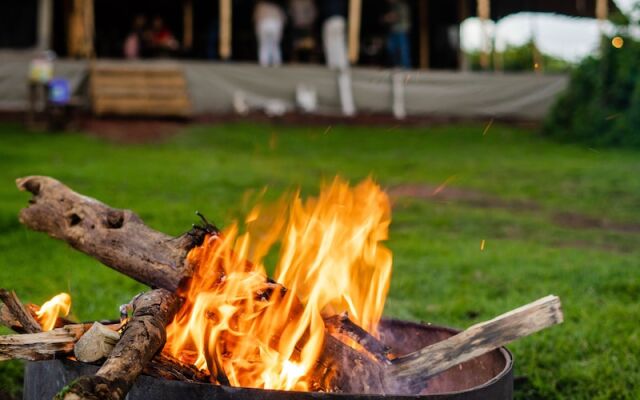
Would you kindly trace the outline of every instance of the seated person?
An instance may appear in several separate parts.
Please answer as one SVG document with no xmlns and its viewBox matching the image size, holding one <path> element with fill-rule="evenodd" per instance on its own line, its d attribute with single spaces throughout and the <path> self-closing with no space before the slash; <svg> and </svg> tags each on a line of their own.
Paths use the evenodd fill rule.
<svg viewBox="0 0 640 400">
<path fill-rule="evenodd" d="M 150 34 L 150 38 L 151 46 L 156 56 L 161 57 L 165 57 L 170 55 L 179 49 L 179 44 L 170 29 L 166 26 L 162 17 L 157 16 L 153 19 L 152 28 Z"/>
</svg>

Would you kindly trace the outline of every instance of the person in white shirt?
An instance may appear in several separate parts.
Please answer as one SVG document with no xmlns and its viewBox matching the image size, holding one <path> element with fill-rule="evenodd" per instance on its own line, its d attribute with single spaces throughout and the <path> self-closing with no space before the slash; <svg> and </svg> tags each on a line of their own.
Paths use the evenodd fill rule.
<svg viewBox="0 0 640 400">
<path fill-rule="evenodd" d="M 282 56 L 280 47 L 286 16 L 283 10 L 276 4 L 269 1 L 262 0 L 257 2 L 254 11 L 254 18 L 256 34 L 258 41 L 258 58 L 261 66 L 278 66 L 282 64 Z"/>
</svg>

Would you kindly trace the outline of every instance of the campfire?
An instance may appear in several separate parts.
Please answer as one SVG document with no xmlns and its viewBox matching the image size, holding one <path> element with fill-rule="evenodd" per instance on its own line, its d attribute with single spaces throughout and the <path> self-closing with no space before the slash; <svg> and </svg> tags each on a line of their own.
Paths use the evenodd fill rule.
<svg viewBox="0 0 640 400">
<path fill-rule="evenodd" d="M 13 291 L 1 290 L 0 322 L 19 334 L 0 337 L 0 360 L 19 359 L 34 361 L 65 358 L 100 365 L 96 373 L 78 378 L 57 395 L 60 399 L 123 399 L 141 373 L 162 379 L 258 389 L 363 394 L 420 395 L 432 377 L 522 337 L 563 321 L 559 298 L 551 295 L 409 354 L 399 353 L 387 346 L 380 333 L 380 325 L 391 276 L 392 254 L 385 244 L 392 215 L 387 194 L 370 178 L 353 187 L 339 178 L 323 186 L 317 198 L 304 199 L 296 192 L 273 204 L 261 204 L 253 208 L 243 220 L 219 230 L 200 215 L 202 223 L 176 239 L 148 228 L 132 211 L 115 209 L 78 193 L 49 177 L 28 177 L 17 180 L 18 187 L 34 194 L 29 206 L 21 211 L 20 220 L 28 227 L 64 241 L 118 271 L 154 288 L 120 307 L 120 319 L 82 324 L 66 319 L 71 307 L 71 297 L 63 292 L 41 306 L 23 305 Z M 277 251 L 279 255 L 272 278 L 267 273 L 268 261 Z"/>
</svg>

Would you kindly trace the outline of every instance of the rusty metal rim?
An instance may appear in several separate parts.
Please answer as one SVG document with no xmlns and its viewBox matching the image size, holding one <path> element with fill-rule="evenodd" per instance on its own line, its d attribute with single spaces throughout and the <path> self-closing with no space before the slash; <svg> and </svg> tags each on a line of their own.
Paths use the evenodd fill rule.
<svg viewBox="0 0 640 400">
<path fill-rule="evenodd" d="M 503 378 L 513 369 L 514 361 L 514 355 L 505 347 L 498 348 L 505 359 L 505 366 L 501 372 L 485 383 L 467 389 L 442 393 L 433 394 L 427 395 L 431 398 L 436 398 L 439 396 L 445 396 L 458 395 L 468 393 L 491 386 Z M 401 325 L 418 327 L 427 326 L 449 332 L 453 334 L 461 333 L 460 329 L 453 328 L 445 326 L 435 325 L 429 322 L 415 322 L 389 318 L 391 319 L 383 318 L 381 323 L 387 323 L 395 325 Z M 415 398 L 415 396 L 394 396 L 400 398 L 404 397 L 411 398 Z"/>
</svg>

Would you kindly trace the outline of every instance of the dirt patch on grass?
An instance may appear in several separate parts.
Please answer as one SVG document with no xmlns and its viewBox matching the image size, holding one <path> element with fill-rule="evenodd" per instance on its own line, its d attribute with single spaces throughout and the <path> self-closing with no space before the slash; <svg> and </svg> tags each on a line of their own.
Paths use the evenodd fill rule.
<svg viewBox="0 0 640 400">
<path fill-rule="evenodd" d="M 151 119 L 117 119 L 113 118 L 105 119 L 90 118 L 82 122 L 81 129 L 92 135 L 121 143 L 153 143 L 163 141 L 187 127 L 187 122 L 175 120 Z"/>
<path fill-rule="evenodd" d="M 393 203 L 402 198 L 413 198 L 432 202 L 449 203 L 457 203 L 479 208 L 502 209 L 517 212 L 526 212 L 535 213 L 545 218 L 549 218 L 550 222 L 560 227 L 577 230 L 592 229 L 618 233 L 636 234 L 640 232 L 640 223 L 617 222 L 609 219 L 571 212 L 554 212 L 547 214 L 535 201 L 521 200 L 507 200 L 478 191 L 457 187 L 450 187 L 443 184 L 439 186 L 424 184 L 404 184 L 391 187 L 387 189 Z M 558 246 L 577 247 L 587 247 L 581 243 L 565 243 Z M 608 245 L 602 249 L 621 250 Z M 621 249 L 625 251 L 629 249 Z"/>
<path fill-rule="evenodd" d="M 511 200 L 507 200 L 486 194 L 478 191 L 456 187 L 451 187 L 442 185 L 438 186 L 423 184 L 407 184 L 390 187 L 387 191 L 393 201 L 402 198 L 413 198 L 444 203 L 449 202 L 456 202 L 480 208 L 493 208 L 506 209 L 516 211 L 536 211 L 541 208 L 534 201 Z"/>
<path fill-rule="evenodd" d="M 552 218 L 553 222 L 560 226 L 573 229 L 597 229 L 625 233 L 640 233 L 640 223 L 627 223 L 615 222 L 605 218 L 601 218 L 575 213 L 562 212 L 553 214 Z"/>
</svg>

